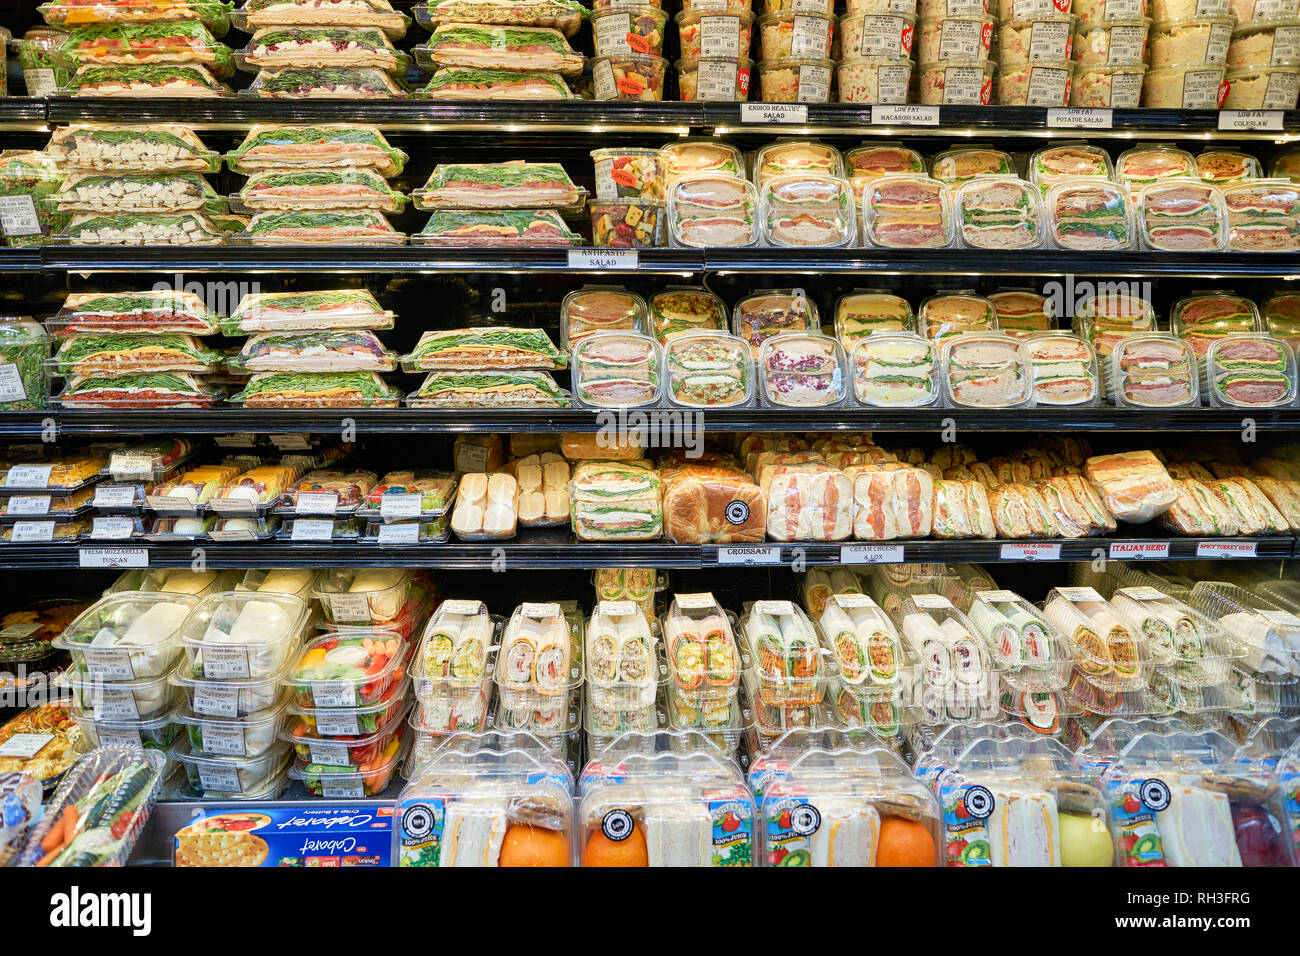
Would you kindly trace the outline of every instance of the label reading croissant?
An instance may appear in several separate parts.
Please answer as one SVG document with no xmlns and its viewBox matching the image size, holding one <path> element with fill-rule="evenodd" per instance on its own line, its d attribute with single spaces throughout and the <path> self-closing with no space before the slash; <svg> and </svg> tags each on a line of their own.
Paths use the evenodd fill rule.
<svg viewBox="0 0 1300 956">
<path fill-rule="evenodd" d="M 730 547 L 718 547 L 717 557 L 718 563 L 726 565 L 734 564 L 751 565 L 773 565 L 781 563 L 781 546 L 761 547 Z"/>
</svg>

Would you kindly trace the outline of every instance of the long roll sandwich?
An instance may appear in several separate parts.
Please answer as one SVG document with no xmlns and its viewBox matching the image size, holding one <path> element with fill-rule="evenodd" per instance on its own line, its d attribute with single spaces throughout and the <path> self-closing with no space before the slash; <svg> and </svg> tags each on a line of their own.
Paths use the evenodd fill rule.
<svg viewBox="0 0 1300 956">
<path fill-rule="evenodd" d="M 79 65 L 95 65 L 106 66 L 202 64 L 218 79 L 230 78 L 234 71 L 234 61 L 230 50 L 218 41 L 202 22 L 195 19 L 152 24 L 134 24 L 112 23 L 80 26 L 70 32 L 58 52 L 65 61 Z"/>
<path fill-rule="evenodd" d="M 827 602 L 819 623 L 824 637 L 830 643 L 844 683 L 854 688 L 869 684 L 886 685 L 895 683 L 899 678 L 900 648 L 893 627 L 876 606 L 865 597 L 842 601 L 833 595 Z"/>
<path fill-rule="evenodd" d="M 180 334 L 147 335 L 129 334 L 79 334 L 65 338 L 51 362 L 51 367 L 59 375 L 116 375 L 155 372 L 210 372 L 218 359 L 217 355 L 205 349 L 192 336 Z"/>
<path fill-rule="evenodd" d="M 76 294 L 68 296 L 59 312 L 46 323 L 55 335 L 70 335 L 80 333 L 186 333 L 194 335 L 204 335 L 216 332 L 219 319 L 195 293 L 165 290 L 136 293 Z"/>
<path fill-rule="evenodd" d="M 250 210 L 271 210 L 292 211 L 308 209 L 345 210 L 368 210 L 380 212 L 400 212 L 408 199 L 404 194 L 391 188 L 377 171 L 370 169 L 332 169 L 310 170 L 296 170 L 261 172 L 251 176 L 239 193 L 239 201 Z"/>
<path fill-rule="evenodd" d="M 307 332 L 330 329 L 380 330 L 393 328 L 395 313 L 383 309 L 370 292 L 363 290 L 335 290 L 315 292 L 257 293 L 245 295 L 230 316 L 221 320 L 222 331 L 229 336 L 260 332 Z"/>
<path fill-rule="evenodd" d="M 83 0 L 48 0 L 36 8 L 49 24 L 70 27 L 80 24 L 95 23 L 156 23 L 198 20 L 208 27 L 216 37 L 222 37 L 229 31 L 231 3 L 220 0 L 120 0 L 116 2 L 99 2 Z"/>
<path fill-rule="evenodd" d="M 417 61 L 426 68 L 460 67 L 474 69 L 499 69 L 523 72 L 552 72 L 567 76 L 577 76 L 583 69 L 583 57 L 572 50 L 563 33 L 557 30 L 541 27 L 484 26 L 471 23 L 444 23 L 436 27 L 426 46 L 416 48 Z"/>
<path fill-rule="evenodd" d="M 383 214 L 366 210 L 351 211 L 283 212 L 262 212 L 254 216 L 238 239 L 255 244 L 298 245 L 400 245 L 406 241 L 406 235 L 395 230 Z"/>
<path fill-rule="evenodd" d="M 306 333 L 262 333 L 250 337 L 236 357 L 226 364 L 235 373 L 280 372 L 385 372 L 395 370 L 395 358 L 371 331 L 321 331 Z"/>
<path fill-rule="evenodd" d="M 391 72 L 404 73 L 410 62 L 410 57 L 395 48 L 381 29 L 371 27 L 317 26 L 299 26 L 259 29 L 239 55 L 241 67 L 246 69 L 271 68 L 351 68 L 372 67 Z"/>
<path fill-rule="evenodd" d="M 528 73 L 494 69 L 457 68 L 438 69 L 428 83 L 418 94 L 425 98 L 439 100 L 566 100 L 576 98 L 563 78 L 557 73 L 533 72 Z"/>
<path fill-rule="evenodd" d="M 325 124 L 300 126 L 278 126 L 256 125 L 251 128 L 240 145 L 226 156 L 227 163 L 233 172 L 247 175 L 262 170 L 282 171 L 284 167 L 300 167 L 312 169 L 339 167 L 375 169 L 381 176 L 388 177 L 400 174 L 408 157 L 404 152 L 391 146 L 377 127 L 357 124 Z"/>
<path fill-rule="evenodd" d="M 68 82 L 67 89 L 72 96 L 119 97 L 178 97 L 199 98 L 231 96 L 230 88 L 219 82 L 205 67 L 195 64 L 148 66 L 81 66 Z"/>
<path fill-rule="evenodd" d="M 214 245 L 223 242 L 224 232 L 214 222 L 200 212 L 187 212 L 176 214 L 125 213 L 117 214 L 87 214 L 75 216 L 69 224 L 66 234 L 69 243 L 75 245 Z"/>
</svg>

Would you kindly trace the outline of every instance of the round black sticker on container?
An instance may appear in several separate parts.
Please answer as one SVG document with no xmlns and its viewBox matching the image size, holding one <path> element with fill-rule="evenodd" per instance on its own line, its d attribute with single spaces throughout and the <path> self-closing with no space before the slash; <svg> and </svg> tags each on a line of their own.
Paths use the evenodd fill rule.
<svg viewBox="0 0 1300 956">
<path fill-rule="evenodd" d="M 621 809 L 617 809 L 607 812 L 602 819 L 602 830 L 605 836 L 614 842 L 620 842 L 628 838 L 634 832 L 634 820 L 630 813 Z"/>
<path fill-rule="evenodd" d="M 816 807 L 810 804 L 805 804 L 793 808 L 790 815 L 791 830 L 799 836 L 809 836 L 817 831 L 821 822 L 821 816 Z"/>
<path fill-rule="evenodd" d="M 432 831 L 436 815 L 432 807 L 425 804 L 416 804 L 407 809 L 403 815 L 401 823 L 403 832 L 408 836 L 414 838 L 422 838 L 428 836 Z"/>
<path fill-rule="evenodd" d="M 988 788 L 981 785 L 973 785 L 967 789 L 963 798 L 965 807 L 969 814 L 976 819 L 986 819 L 992 814 L 995 804 L 994 796 Z"/>
<path fill-rule="evenodd" d="M 738 499 L 734 499 L 727 504 L 724 514 L 725 513 L 726 520 L 733 525 L 742 525 L 748 521 L 750 516 L 750 511 L 749 507 L 745 502 Z"/>
<path fill-rule="evenodd" d="M 1164 781 L 1154 778 L 1150 778 L 1142 782 L 1139 791 L 1142 803 L 1148 809 L 1154 812 L 1159 812 L 1167 809 L 1171 802 L 1171 792 L 1169 787 Z"/>
</svg>

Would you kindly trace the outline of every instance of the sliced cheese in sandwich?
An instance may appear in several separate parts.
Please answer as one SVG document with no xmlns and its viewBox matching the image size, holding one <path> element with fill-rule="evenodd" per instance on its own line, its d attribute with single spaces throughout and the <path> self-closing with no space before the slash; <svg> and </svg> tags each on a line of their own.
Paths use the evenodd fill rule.
<svg viewBox="0 0 1300 956">
<path fill-rule="evenodd" d="M 473 802 L 456 801 L 447 806 L 444 821 L 442 845 L 438 867 L 495 867 L 499 865 L 499 857 L 506 829 L 506 802 L 501 800 Z"/>
</svg>

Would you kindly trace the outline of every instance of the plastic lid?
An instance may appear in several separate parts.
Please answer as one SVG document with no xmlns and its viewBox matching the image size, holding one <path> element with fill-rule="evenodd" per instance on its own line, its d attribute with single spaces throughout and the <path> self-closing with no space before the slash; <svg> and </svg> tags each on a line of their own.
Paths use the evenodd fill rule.
<svg viewBox="0 0 1300 956">
<path fill-rule="evenodd" d="M 108 595 L 78 616 L 52 644 L 56 647 L 75 651 L 74 662 L 82 673 L 88 677 L 113 682 L 159 677 L 168 673 L 176 659 L 182 625 L 198 603 L 198 597 L 139 591 L 129 591 Z"/>
<path fill-rule="evenodd" d="M 401 569 L 338 569 L 326 572 L 314 596 L 321 604 L 327 619 L 334 624 L 381 624 L 396 619 L 402 610 L 411 586 L 411 572 Z"/>
<path fill-rule="evenodd" d="M 644 297 L 619 286 L 605 285 L 586 285 L 567 294 L 561 304 L 561 319 L 562 347 L 569 349 L 589 335 L 603 331 L 643 331 L 648 310 Z"/>
<path fill-rule="evenodd" d="M 796 407 L 814 407 L 838 404 L 846 397 L 843 351 L 834 338 L 813 332 L 782 332 L 763 341 L 757 362 L 762 382 L 761 395 L 765 403 L 777 406 Z"/>
</svg>

